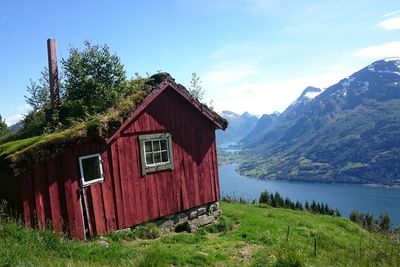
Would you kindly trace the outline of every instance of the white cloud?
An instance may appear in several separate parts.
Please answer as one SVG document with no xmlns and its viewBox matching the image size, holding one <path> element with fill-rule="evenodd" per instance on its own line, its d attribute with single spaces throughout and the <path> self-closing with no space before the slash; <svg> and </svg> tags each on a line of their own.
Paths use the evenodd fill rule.
<svg viewBox="0 0 400 267">
<path fill-rule="evenodd" d="M 25 113 L 26 114 L 27 114 L 30 108 L 30 106 L 26 104 L 23 104 L 23 105 L 12 108 L 12 115 L 5 117 L 6 124 L 9 126 L 13 125 L 23 119 Z"/>
<path fill-rule="evenodd" d="M 393 11 L 385 14 L 381 17 L 389 17 L 400 13 L 400 10 L 395 10 L 397 11 Z"/>
<path fill-rule="evenodd" d="M 400 29 L 400 17 L 395 17 L 397 18 L 393 18 L 385 20 L 379 23 L 378 25 L 386 30 L 393 30 Z"/>
<path fill-rule="evenodd" d="M 18 114 L 5 118 L 6 124 L 9 126 L 11 126 L 20 121 L 23 119 L 23 114 Z"/>
<path fill-rule="evenodd" d="M 249 62 L 243 61 L 239 63 L 239 61 L 233 61 L 229 62 L 224 62 L 214 66 L 203 76 L 203 81 L 210 87 L 217 87 L 223 85 L 227 85 L 237 83 L 247 79 L 255 75 L 259 75 L 262 71 L 253 63 L 255 62 L 247 61 Z"/>
<path fill-rule="evenodd" d="M 325 88 L 336 83 L 341 79 L 349 75 L 349 72 L 345 72 L 331 73 L 327 72 L 327 73 L 315 76 L 299 77 L 295 77 L 283 80 L 275 80 L 267 78 L 261 81 L 255 82 L 241 82 L 218 88 L 219 92 L 214 99 L 216 111 L 231 110 L 240 113 L 247 111 L 253 114 L 269 114 L 275 111 L 283 112 L 295 99 L 299 97 L 301 93 L 309 85 Z"/>
<path fill-rule="evenodd" d="M 293 72 L 286 73 L 282 70 L 278 70 L 281 74 L 279 78 L 271 73 L 273 65 L 266 64 L 261 60 L 262 54 L 250 49 L 248 53 L 242 53 L 238 59 L 235 53 L 223 53 L 228 50 L 232 51 L 232 47 L 230 47 L 211 54 L 211 66 L 206 72 L 202 74 L 203 87 L 207 88 L 206 93 L 206 101 L 213 99 L 216 111 L 229 110 L 239 113 L 247 111 L 253 114 L 267 114 L 277 111 L 282 111 L 288 107 L 301 93 L 306 87 L 311 85 L 324 88 L 334 84 L 351 73 L 344 65 L 333 65 L 325 68 L 315 75 L 298 76 Z"/>
<path fill-rule="evenodd" d="M 395 41 L 397 42 L 391 42 L 379 45 L 372 46 L 364 48 L 360 50 L 355 54 L 357 57 L 373 59 L 379 59 L 391 57 L 400 57 L 400 41 Z"/>
<path fill-rule="evenodd" d="M 265 48 L 256 44 L 250 43 L 243 43 L 245 44 L 232 45 L 224 47 L 213 52 L 208 56 L 208 60 L 211 66 L 202 77 L 204 82 L 209 87 L 217 87 L 236 83 L 251 80 L 260 75 L 264 72 L 261 63 L 264 57 L 263 52 Z"/>
</svg>

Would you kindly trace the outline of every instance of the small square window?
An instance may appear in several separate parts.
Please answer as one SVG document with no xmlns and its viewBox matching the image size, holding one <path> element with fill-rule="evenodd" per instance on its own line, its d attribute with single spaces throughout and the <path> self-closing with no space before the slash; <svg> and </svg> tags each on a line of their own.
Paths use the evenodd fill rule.
<svg viewBox="0 0 400 267">
<path fill-rule="evenodd" d="M 173 169 L 172 141 L 170 134 L 166 133 L 156 134 L 143 135 L 139 136 L 142 168 L 142 174 L 144 175 L 150 172 L 169 169 Z"/>
<path fill-rule="evenodd" d="M 81 182 L 82 186 L 87 186 L 91 184 L 103 181 L 104 179 L 101 156 L 100 154 L 92 154 L 94 155 L 90 155 L 79 157 L 80 170 L 81 176 Z"/>
</svg>

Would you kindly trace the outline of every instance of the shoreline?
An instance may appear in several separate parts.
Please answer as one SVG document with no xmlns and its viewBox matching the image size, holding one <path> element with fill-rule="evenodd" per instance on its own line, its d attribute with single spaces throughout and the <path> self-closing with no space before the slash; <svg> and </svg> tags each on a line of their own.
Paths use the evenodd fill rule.
<svg viewBox="0 0 400 267">
<path fill-rule="evenodd" d="M 249 178 L 264 181 L 262 180 L 271 181 L 278 181 L 292 183 L 299 183 L 318 184 L 316 183 L 329 185 L 330 184 L 354 185 L 364 186 L 374 188 L 398 189 L 400 190 L 400 184 L 390 185 L 386 184 L 372 183 L 359 183 L 353 182 L 355 183 L 347 182 L 329 182 L 317 181 L 319 180 L 314 181 L 299 179 L 267 179 L 269 178 L 264 179 L 259 177 L 249 176 L 243 174 L 239 172 L 237 168 L 235 168 L 236 173 L 241 176 Z M 223 162 L 218 164 L 218 166 L 237 165 L 241 164 L 239 163 L 241 162 Z"/>
</svg>

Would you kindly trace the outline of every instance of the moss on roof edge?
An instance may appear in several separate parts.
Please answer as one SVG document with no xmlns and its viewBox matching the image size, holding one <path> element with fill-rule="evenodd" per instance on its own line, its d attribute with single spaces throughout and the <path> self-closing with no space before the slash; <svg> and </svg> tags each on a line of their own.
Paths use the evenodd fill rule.
<svg viewBox="0 0 400 267">
<path fill-rule="evenodd" d="M 8 142 L 0 145 L 0 166 L 13 169 L 16 175 L 22 173 L 34 163 L 38 161 L 43 160 L 55 155 L 68 146 L 82 142 L 88 138 L 95 139 L 102 139 L 112 135 L 130 115 L 135 110 L 136 110 L 151 92 L 157 89 L 152 78 L 139 79 L 139 90 L 135 90 L 132 94 L 120 99 L 116 104 L 105 112 L 94 116 L 83 122 L 79 122 L 69 128 L 54 133 L 41 135 L 23 139 Z"/>
<path fill-rule="evenodd" d="M 133 91 L 133 93 L 121 99 L 112 107 L 102 114 L 98 114 L 84 122 L 80 122 L 70 128 L 50 134 L 45 134 L 24 139 L 17 140 L 6 143 L 0 145 L 0 167 L 5 167 L 12 168 L 15 175 L 21 174 L 37 162 L 48 158 L 54 156 L 70 145 L 82 143 L 89 139 L 103 139 L 111 136 L 140 105 L 157 90 L 162 83 L 168 80 L 176 84 L 171 76 L 167 73 L 159 73 L 147 78 L 138 80 L 138 90 Z M 227 121 L 212 110 L 206 105 L 199 102 L 203 109 L 208 113 L 225 129 L 227 126 Z M 177 84 L 179 89 L 189 93 L 184 86 Z"/>
</svg>

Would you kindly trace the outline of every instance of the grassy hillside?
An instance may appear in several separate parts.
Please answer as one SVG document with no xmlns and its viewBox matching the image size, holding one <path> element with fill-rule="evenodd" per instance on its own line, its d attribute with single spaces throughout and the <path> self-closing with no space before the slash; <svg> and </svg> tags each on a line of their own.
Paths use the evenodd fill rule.
<svg viewBox="0 0 400 267">
<path fill-rule="evenodd" d="M 400 266 L 400 244 L 384 235 L 368 232 L 346 219 L 282 209 L 244 204 L 221 203 L 224 217 L 219 223 L 202 229 L 195 233 L 161 233 L 161 237 L 154 239 L 144 239 L 158 236 L 159 230 L 151 226 L 147 226 L 125 232 L 115 233 L 100 239 L 84 242 L 59 237 L 52 233 L 26 229 L 12 222 L 3 221 L 0 225 L 0 266 L 68 266 L 112 266 L 121 265 L 144 266 L 181 266 L 185 265 L 252 266 L 301 266 L 305 265 L 322 266 Z M 315 240 L 317 245 L 316 256 L 314 251 Z"/>
</svg>

